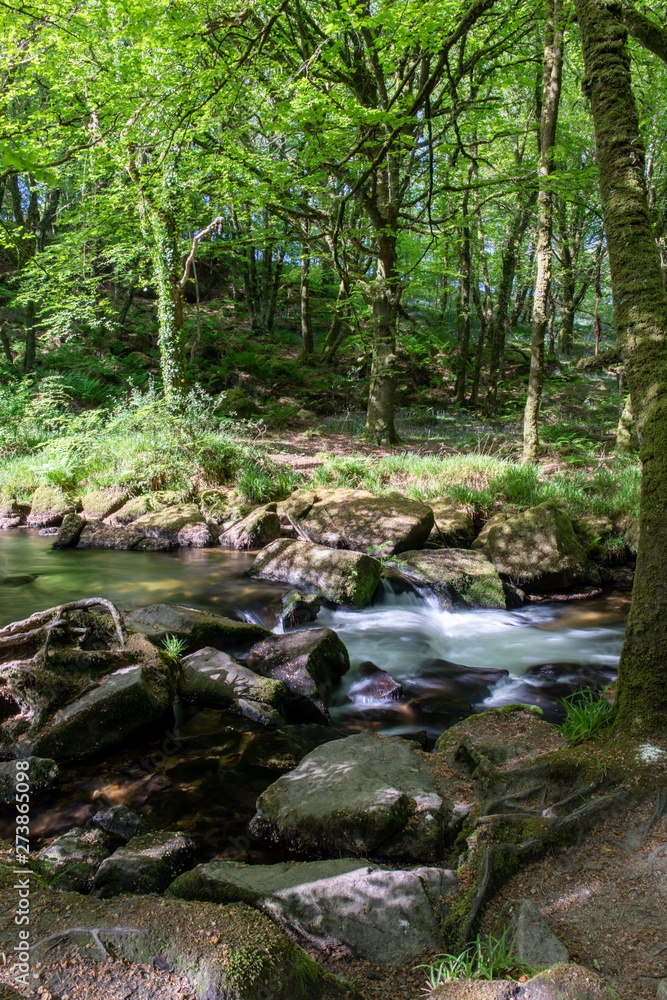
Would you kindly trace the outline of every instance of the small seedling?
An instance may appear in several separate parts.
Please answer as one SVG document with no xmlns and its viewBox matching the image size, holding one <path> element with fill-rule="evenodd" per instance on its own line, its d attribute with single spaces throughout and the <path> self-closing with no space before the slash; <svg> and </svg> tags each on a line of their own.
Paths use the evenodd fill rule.
<svg viewBox="0 0 667 1000">
<path fill-rule="evenodd" d="M 187 647 L 187 643 L 181 639 L 173 635 L 166 635 L 163 641 L 163 646 L 164 650 L 169 657 L 174 660 L 179 660 Z"/>
</svg>

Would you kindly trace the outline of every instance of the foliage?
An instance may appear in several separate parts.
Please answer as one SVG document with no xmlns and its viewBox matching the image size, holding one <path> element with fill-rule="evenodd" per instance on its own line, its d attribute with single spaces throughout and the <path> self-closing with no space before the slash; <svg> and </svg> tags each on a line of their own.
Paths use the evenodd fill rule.
<svg viewBox="0 0 667 1000">
<path fill-rule="evenodd" d="M 163 648 L 167 656 L 174 661 L 178 661 L 187 648 L 187 642 L 173 635 L 167 634 L 163 640 Z"/>
<path fill-rule="evenodd" d="M 561 732 L 570 744 L 580 742 L 581 740 L 601 738 L 612 719 L 613 712 L 612 707 L 602 694 L 589 690 L 584 690 L 573 693 L 560 701 L 566 713 L 566 718 L 561 728 Z"/>
<path fill-rule="evenodd" d="M 442 983 L 458 979 L 492 980 L 497 979 L 517 979 L 521 976 L 532 972 L 531 968 L 523 963 L 513 955 L 513 941 L 508 940 L 506 930 L 498 937 L 489 936 L 486 942 L 482 942 L 480 935 L 459 955 L 447 954 L 436 956 L 433 962 L 417 967 L 427 969 L 427 993 L 435 991 Z"/>
</svg>

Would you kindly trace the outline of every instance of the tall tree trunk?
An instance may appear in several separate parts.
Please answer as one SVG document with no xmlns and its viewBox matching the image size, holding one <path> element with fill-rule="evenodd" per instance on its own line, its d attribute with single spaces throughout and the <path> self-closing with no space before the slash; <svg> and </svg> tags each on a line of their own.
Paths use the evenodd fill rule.
<svg viewBox="0 0 667 1000">
<path fill-rule="evenodd" d="M 332 361 L 349 328 L 348 316 L 349 310 L 349 283 L 344 276 L 340 281 L 337 299 L 331 323 L 323 348 L 324 359 L 328 362 Z"/>
<path fill-rule="evenodd" d="M 554 169 L 554 148 L 560 98 L 563 56 L 563 0 L 547 0 L 544 53 L 543 95 L 540 134 L 540 162 L 538 172 L 539 191 L 538 196 L 537 270 L 533 302 L 530 376 L 524 418 L 524 434 L 523 463 L 536 461 L 539 449 L 538 423 L 544 374 L 544 343 L 547 326 L 547 308 L 551 284 L 553 204 L 550 176 Z"/>
<path fill-rule="evenodd" d="M 24 375 L 34 370 L 36 357 L 36 310 L 34 300 L 30 299 L 26 304 L 25 317 L 25 352 L 23 366 Z"/>
<path fill-rule="evenodd" d="M 465 402 L 466 376 L 470 337 L 470 311 L 471 277 L 472 266 L 471 261 L 471 244 L 469 223 L 467 218 L 468 198 L 466 191 L 463 206 L 463 224 L 460 231 L 460 269 L 457 329 L 457 338 L 459 350 L 455 388 L 455 404 L 462 407 Z"/>
<path fill-rule="evenodd" d="M 590 96 L 595 132 L 602 207 L 608 249 L 618 343 L 625 365 L 640 444 L 640 457 L 642 464 L 640 533 L 631 607 L 620 661 L 617 694 L 617 726 L 637 733 L 667 731 L 667 590 L 664 571 L 667 564 L 667 382 L 667 302 L 647 198 L 644 173 L 644 150 L 632 88 L 626 30 L 622 25 L 623 8 L 619 0 L 575 0 L 584 53 L 585 87 Z"/>
<path fill-rule="evenodd" d="M 153 260 L 158 298 L 158 311 L 160 363 L 165 401 L 170 409 L 178 410 L 182 405 L 186 389 L 185 363 L 186 359 L 183 326 L 183 300 L 181 284 L 181 256 L 179 251 L 177 223 L 172 212 L 159 206 L 154 201 L 150 206 L 150 218 L 153 238 L 152 242 Z"/>
<path fill-rule="evenodd" d="M 300 355 L 300 359 L 305 361 L 312 356 L 314 347 L 310 308 L 309 279 L 311 264 L 310 251 L 305 243 L 302 247 L 300 277 L 300 314 L 302 343 Z"/>
<path fill-rule="evenodd" d="M 377 265 L 376 279 L 371 285 L 371 304 L 373 320 L 373 332 L 371 374 L 364 436 L 378 445 L 398 443 L 399 439 L 394 424 L 395 395 L 396 321 L 398 298 L 398 283 L 395 233 L 385 232 L 379 236 L 380 250 Z"/>
</svg>

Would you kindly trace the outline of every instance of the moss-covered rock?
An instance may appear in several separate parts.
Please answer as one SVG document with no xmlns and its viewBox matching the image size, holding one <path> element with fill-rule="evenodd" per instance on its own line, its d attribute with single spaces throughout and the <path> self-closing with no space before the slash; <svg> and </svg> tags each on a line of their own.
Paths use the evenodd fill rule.
<svg viewBox="0 0 667 1000">
<path fill-rule="evenodd" d="M 80 549 L 113 549 L 125 551 L 171 551 L 175 545 L 171 540 L 164 538 L 153 538 L 132 529 L 98 522 L 86 522 L 83 527 L 78 539 L 76 547 Z"/>
<path fill-rule="evenodd" d="M 421 754 L 416 745 L 401 739 L 364 733 L 322 745 L 307 755 L 295 770 L 281 777 L 259 797 L 251 828 L 257 835 L 269 837 L 289 849 L 315 854 L 373 856 L 413 862 L 438 863 L 442 856 L 446 825 L 451 817 L 452 803 L 446 796 L 447 788 L 437 776 L 426 754 Z"/>
<path fill-rule="evenodd" d="M 459 722 L 444 732 L 436 743 L 436 752 L 443 756 L 448 765 L 467 774 L 472 774 L 483 760 L 497 767 L 502 767 L 518 760 L 526 761 L 546 752 L 565 747 L 566 743 L 557 727 L 543 720 L 541 710 L 534 707 L 517 704 L 490 709 Z"/>
<path fill-rule="evenodd" d="M 178 683 L 179 692 L 183 701 L 201 704 L 228 706 L 240 699 L 248 699 L 275 707 L 281 704 L 288 695 L 288 689 L 282 681 L 268 676 L 262 676 L 238 663 L 228 654 L 208 646 L 182 659 L 182 673 Z"/>
<path fill-rule="evenodd" d="M 145 819 L 123 803 L 112 806 L 104 807 L 93 816 L 92 822 L 101 829 L 112 836 L 128 841 L 135 837 L 149 833 L 149 826 Z"/>
<path fill-rule="evenodd" d="M 74 513 L 69 513 L 64 517 L 52 546 L 53 550 L 63 549 L 75 546 L 78 542 L 82 531 L 86 523 L 85 519 Z"/>
<path fill-rule="evenodd" d="M 444 609 L 451 610 L 455 603 L 474 608 L 505 609 L 506 603 L 502 581 L 492 563 L 481 553 L 452 548 L 435 551 L 428 550 L 406 552 L 387 561 L 385 565 L 418 589 L 434 593 Z"/>
<path fill-rule="evenodd" d="M 116 512 L 130 500 L 130 494 L 128 490 L 115 487 L 96 490 L 85 494 L 82 499 L 83 515 L 86 520 L 101 520 Z"/>
<path fill-rule="evenodd" d="M 577 965 L 559 964 L 537 974 L 523 983 L 507 980 L 486 981 L 467 979 L 458 979 L 443 983 L 430 994 L 430 1000 L 620 1000 L 599 974 L 590 969 Z"/>
<path fill-rule="evenodd" d="M 324 701 L 328 693 L 332 691 L 349 668 L 349 657 L 345 646 L 333 630 L 327 628 L 305 630 L 270 637 L 253 646 L 246 661 L 249 667 L 268 678 L 283 682 L 290 695 L 284 706 L 290 720 L 328 722 L 329 718 Z"/>
<path fill-rule="evenodd" d="M 569 516 L 559 509 L 555 501 L 550 500 L 496 523 L 480 535 L 473 544 L 473 548 L 482 551 L 493 564 L 498 572 L 507 576 L 514 582 L 544 589 L 569 586 L 584 579 L 587 559 L 585 550 L 576 536 Z"/>
<path fill-rule="evenodd" d="M 238 650 L 246 650 L 257 641 L 272 634 L 262 626 L 236 621 L 217 614 L 175 605 L 154 604 L 134 611 L 124 617 L 128 629 L 141 634 L 157 645 L 161 644 L 167 635 L 173 635 L 184 642 L 186 652 L 195 652 L 206 646 L 211 646 L 218 650 L 232 653 Z"/>
<path fill-rule="evenodd" d="M 213 544 L 215 540 L 208 524 L 198 508 L 193 503 L 176 506 L 171 506 L 142 515 L 131 522 L 132 530 L 151 538 L 166 540 L 177 546 L 202 548 Z"/>
<path fill-rule="evenodd" d="M 29 767 L 27 772 L 31 797 L 57 789 L 60 782 L 60 769 L 53 759 L 32 756 L 28 758 Z M 10 804 L 16 801 L 16 784 L 17 776 L 25 776 L 26 770 L 17 770 L 15 759 L 0 762 L 0 804 Z"/>
<path fill-rule="evenodd" d="M 311 590 L 336 604 L 360 608 L 370 603 L 380 578 L 380 563 L 367 555 L 360 553 L 333 549 L 289 539 L 277 539 L 259 553 L 248 572 L 251 577 L 288 583 L 294 586 Z"/>
<path fill-rule="evenodd" d="M 281 529 L 275 503 L 271 503 L 255 510 L 223 532 L 220 537 L 220 544 L 225 547 L 240 550 L 261 548 L 279 537 Z"/>
<path fill-rule="evenodd" d="M 321 603 L 319 597 L 315 594 L 304 594 L 298 591 L 292 591 L 282 595 L 280 621 L 285 629 L 296 628 L 308 622 L 315 621 L 321 609 Z"/>
<path fill-rule="evenodd" d="M 41 528 L 60 525 L 65 515 L 75 511 L 75 506 L 62 490 L 54 486 L 40 486 L 35 492 L 31 501 L 31 509 L 27 519 L 28 527 Z"/>
<path fill-rule="evenodd" d="M 429 537 L 429 542 L 451 548 L 469 548 L 475 536 L 474 523 L 466 509 L 454 506 L 448 498 L 429 500 L 429 505 L 433 511 L 434 517 L 434 526 Z"/>
<path fill-rule="evenodd" d="M 194 843 L 190 838 L 179 832 L 144 833 L 133 838 L 124 846 L 117 850 L 100 865 L 95 876 L 95 889 L 101 898 L 108 898 L 126 893 L 144 894 L 162 892 L 182 872 L 192 865 L 194 854 Z"/>
<path fill-rule="evenodd" d="M 124 526 L 140 517 L 152 512 L 159 511 L 169 506 L 179 505 L 183 498 L 181 493 L 177 491 L 157 491 L 133 498 L 123 505 L 117 510 L 108 516 L 107 520 L 111 525 Z"/>
<path fill-rule="evenodd" d="M 249 419 L 262 413 L 259 406 L 239 388 L 234 387 L 223 391 L 218 397 L 214 411 L 216 414 L 238 419 Z"/>
<path fill-rule="evenodd" d="M 427 540 L 433 527 L 433 513 L 430 507 L 396 493 L 378 497 L 351 490 L 336 490 L 333 496 L 319 490 L 313 504 L 298 516 L 293 498 L 291 502 L 291 520 L 312 542 L 333 548 L 365 552 L 379 558 L 421 547 Z"/>
<path fill-rule="evenodd" d="M 88 830 L 81 828 L 75 828 L 56 838 L 36 855 L 43 862 L 46 881 L 51 887 L 61 891 L 90 892 L 93 887 L 95 874 L 102 863 L 112 852 L 107 834 L 99 829 Z"/>
</svg>

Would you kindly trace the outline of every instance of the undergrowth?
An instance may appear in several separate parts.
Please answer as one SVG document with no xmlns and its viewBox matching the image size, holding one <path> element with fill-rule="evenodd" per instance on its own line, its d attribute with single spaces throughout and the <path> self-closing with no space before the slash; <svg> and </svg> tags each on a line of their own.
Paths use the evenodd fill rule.
<svg viewBox="0 0 667 1000">
<path fill-rule="evenodd" d="M 584 690 L 573 693 L 560 701 L 566 713 L 566 719 L 560 728 L 563 735 L 570 745 L 585 739 L 594 739 L 601 738 L 612 719 L 613 710 L 609 702 L 604 698 L 603 694 L 590 690 Z"/>
<path fill-rule="evenodd" d="M 458 955 L 444 954 L 436 956 L 433 962 L 417 967 L 425 969 L 427 975 L 425 991 L 428 995 L 437 989 L 442 983 L 459 979 L 493 980 L 498 979 L 517 979 L 521 976 L 532 973 L 532 969 L 520 961 L 513 953 L 513 941 L 508 939 L 506 929 L 500 937 L 489 936 L 486 942 L 482 942 L 480 936 Z"/>
</svg>

